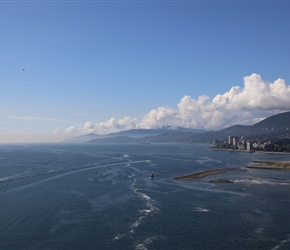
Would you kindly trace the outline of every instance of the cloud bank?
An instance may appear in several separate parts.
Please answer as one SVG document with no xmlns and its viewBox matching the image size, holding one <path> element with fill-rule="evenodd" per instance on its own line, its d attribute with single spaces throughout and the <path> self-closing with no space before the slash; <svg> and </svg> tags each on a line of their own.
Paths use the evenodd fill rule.
<svg viewBox="0 0 290 250">
<path fill-rule="evenodd" d="M 272 83 L 263 81 L 260 75 L 255 73 L 251 75 L 244 77 L 244 87 L 233 86 L 229 91 L 223 94 L 218 94 L 211 101 L 209 96 L 203 95 L 196 100 L 187 95 L 182 98 L 175 109 L 166 106 L 157 108 L 152 110 L 146 114 L 139 117 L 127 117 L 117 120 L 113 118 L 101 123 L 93 123 L 89 121 L 85 122 L 81 127 L 70 127 L 65 130 L 65 133 L 72 134 L 86 134 L 90 133 L 105 134 L 123 130 L 143 128 L 146 129 L 158 128 L 169 125 L 174 128 L 177 127 L 182 127 L 198 129 L 215 130 L 238 124 L 252 124 L 268 116 L 284 111 L 290 111 L 290 86 L 286 84 L 285 80 L 279 78 Z"/>
</svg>

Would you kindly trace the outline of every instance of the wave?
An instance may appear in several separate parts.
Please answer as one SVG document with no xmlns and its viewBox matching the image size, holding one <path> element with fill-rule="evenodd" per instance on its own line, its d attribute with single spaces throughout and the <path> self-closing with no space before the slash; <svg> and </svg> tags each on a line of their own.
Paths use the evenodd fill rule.
<svg viewBox="0 0 290 250">
<path fill-rule="evenodd" d="M 179 161 L 192 162 L 192 160 L 185 159 L 181 158 L 176 158 L 165 156 L 154 156 L 157 158 L 168 160 L 174 160 Z"/>
<path fill-rule="evenodd" d="M 204 192 L 217 193 L 222 193 L 235 195 L 243 197 L 251 195 L 252 194 L 241 192 L 224 190 L 215 188 L 219 185 L 208 183 L 198 183 L 198 186 L 189 185 L 186 183 L 177 181 L 173 183 L 167 182 L 163 182 L 164 185 L 175 187 L 177 186 L 188 189 Z"/>
<path fill-rule="evenodd" d="M 141 214 L 137 220 L 131 225 L 130 233 L 134 233 L 134 229 L 139 226 L 144 219 L 150 214 L 156 211 L 160 211 L 159 210 L 158 208 L 154 206 L 154 200 L 146 194 L 139 191 L 139 189 L 135 187 L 136 182 L 136 178 L 131 186 L 131 190 L 132 189 L 134 193 L 138 194 L 142 199 L 147 201 L 146 204 L 146 208 L 138 211 L 141 213 Z"/>
<path fill-rule="evenodd" d="M 0 182 L 6 181 L 12 178 L 13 177 L 2 177 L 1 179 L 0 177 Z"/>
<path fill-rule="evenodd" d="M 121 234 L 116 235 L 113 240 L 115 240 L 113 241 L 119 240 L 126 236 L 128 234 L 126 233 L 121 233 L 123 234 L 119 233 Z"/>
<path fill-rule="evenodd" d="M 195 207 L 193 210 L 193 211 L 200 212 L 209 212 L 209 210 L 204 208 L 199 207 Z"/>
<path fill-rule="evenodd" d="M 289 234 L 287 239 L 281 241 L 278 245 L 271 249 L 272 250 L 277 250 L 284 246 L 285 244 L 290 242 L 290 234 Z"/>
<path fill-rule="evenodd" d="M 161 238 L 165 238 L 163 237 L 153 236 L 155 237 L 148 237 L 144 239 L 141 240 L 135 244 L 135 250 L 147 250 L 148 245 L 152 244 L 155 241 L 160 239 Z"/>
<path fill-rule="evenodd" d="M 198 160 L 194 160 L 197 162 L 201 164 L 203 164 L 209 162 L 214 162 L 221 163 L 221 161 L 217 160 L 207 157 L 199 157 L 199 159 Z"/>
<path fill-rule="evenodd" d="M 99 168 L 115 166 L 127 165 L 139 163 L 149 163 L 147 162 L 151 160 L 139 160 L 137 161 L 123 162 L 107 163 L 109 164 L 92 165 L 84 166 L 76 168 L 64 169 L 38 174 L 21 175 L 9 177 L 9 178 L 5 177 L 4 176 L 0 182 L 2 182 L 15 181 L 27 178 L 40 177 L 51 176 L 51 177 L 31 183 L 16 188 L 10 189 L 4 192 L 10 192 L 30 187 L 35 185 L 40 184 L 66 176 L 81 172 Z"/>
<path fill-rule="evenodd" d="M 146 194 L 142 192 L 137 188 L 135 187 L 136 183 L 136 179 L 135 178 L 133 182 L 130 186 L 130 189 L 141 198 L 141 199 L 146 201 L 145 205 L 147 206 L 143 209 L 139 210 L 138 211 L 140 215 L 131 225 L 128 232 L 126 233 L 122 233 L 116 234 L 118 235 L 114 237 L 114 240 L 118 240 L 128 235 L 129 234 L 134 234 L 135 232 L 135 228 L 137 228 L 143 221 L 147 217 L 153 213 L 159 211 L 159 208 L 158 208 L 154 205 L 155 201 L 149 196 Z M 139 248 L 142 246 L 140 245 L 137 246 L 140 247 L 135 249 L 147 249 L 145 248 Z"/>
<path fill-rule="evenodd" d="M 231 180 L 235 183 L 253 184 L 258 185 L 282 185 L 286 186 L 290 185 L 290 183 L 288 182 L 284 182 L 271 180 L 259 179 L 245 179 L 243 180 Z"/>
</svg>

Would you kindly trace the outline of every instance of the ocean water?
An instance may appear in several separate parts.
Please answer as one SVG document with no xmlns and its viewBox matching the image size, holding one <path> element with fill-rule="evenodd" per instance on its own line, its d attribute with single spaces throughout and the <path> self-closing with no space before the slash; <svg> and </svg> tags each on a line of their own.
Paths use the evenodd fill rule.
<svg viewBox="0 0 290 250">
<path fill-rule="evenodd" d="M 181 145 L 177 144 L 109 144 L 105 145 L 89 144 L 35 144 L 7 145 L 1 144 L 0 149 L 0 249 L 158 249 L 265 249 L 274 250 L 290 249 L 290 171 L 252 169 L 242 172 L 229 172 L 196 181 L 182 181 L 172 179 L 177 176 L 204 170 L 228 167 L 243 167 L 257 159 L 290 160 L 290 155 L 281 155 L 219 151 L 211 151 L 206 144 Z M 217 178 L 232 180 L 234 184 L 212 183 L 208 181 Z M 156 177 L 151 179 L 152 171 Z"/>
</svg>

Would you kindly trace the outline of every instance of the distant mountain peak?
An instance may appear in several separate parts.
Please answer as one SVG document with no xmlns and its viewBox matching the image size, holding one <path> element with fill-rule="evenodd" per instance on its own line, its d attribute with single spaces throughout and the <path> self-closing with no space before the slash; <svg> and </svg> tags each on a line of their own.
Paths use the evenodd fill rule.
<svg viewBox="0 0 290 250">
<path fill-rule="evenodd" d="M 224 139 L 230 135 L 254 137 L 273 136 L 283 135 L 290 132 L 290 111 L 281 113 L 269 117 L 253 125 L 236 125 L 217 131 L 208 131 L 179 127 L 174 129 L 169 125 L 167 125 L 158 129 L 134 129 L 122 131 L 105 135 L 100 135 L 92 133 L 69 139 L 64 142 L 82 143 L 92 141 L 101 143 L 110 142 L 136 142 L 140 141 L 165 142 L 184 142 L 188 143 L 201 142 L 209 142 L 215 139 Z"/>
</svg>

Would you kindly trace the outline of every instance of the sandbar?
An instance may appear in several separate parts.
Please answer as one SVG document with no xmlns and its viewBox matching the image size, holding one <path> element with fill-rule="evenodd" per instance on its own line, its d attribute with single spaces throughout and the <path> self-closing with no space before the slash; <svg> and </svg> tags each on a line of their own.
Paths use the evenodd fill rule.
<svg viewBox="0 0 290 250">
<path fill-rule="evenodd" d="M 224 179 L 213 179 L 208 182 L 217 183 L 222 183 L 231 184 L 235 182 L 230 180 Z"/>
<path fill-rule="evenodd" d="M 268 169 L 279 170 L 290 170 L 290 161 L 285 161 L 267 160 L 258 160 L 254 161 L 254 164 L 252 164 L 245 167 L 249 168 Z"/>
<path fill-rule="evenodd" d="M 204 178 L 210 175 L 215 175 L 228 172 L 239 171 L 246 171 L 240 168 L 224 168 L 222 169 L 208 170 L 195 173 L 178 177 L 176 177 L 173 179 L 180 180 L 199 180 Z"/>
</svg>

